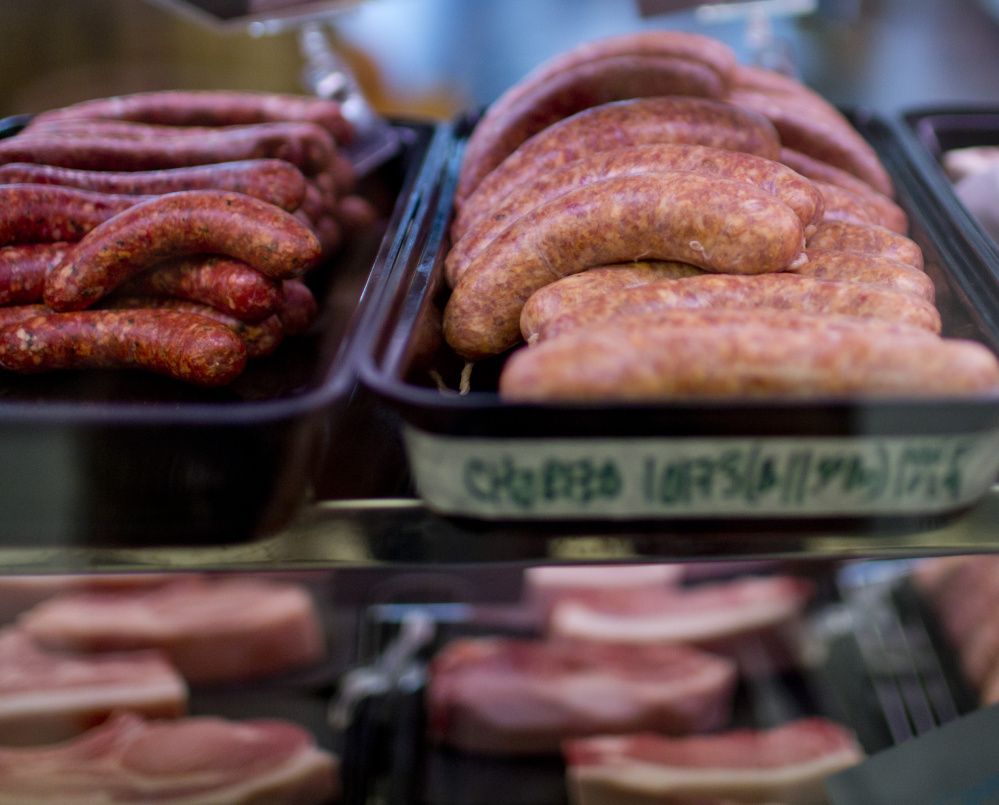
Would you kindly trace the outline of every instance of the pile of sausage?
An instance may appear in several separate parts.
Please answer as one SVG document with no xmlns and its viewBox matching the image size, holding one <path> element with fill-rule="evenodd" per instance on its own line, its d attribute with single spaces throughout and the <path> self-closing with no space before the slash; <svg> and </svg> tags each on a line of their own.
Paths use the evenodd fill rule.
<svg viewBox="0 0 999 805">
<path fill-rule="evenodd" d="M 696 394 L 975 393 L 999 387 L 999 363 L 990 351 L 976 342 L 940 338 L 941 322 L 920 249 L 907 235 L 907 214 L 893 202 L 893 183 L 872 148 L 833 106 L 797 81 L 738 62 L 729 47 L 708 37 L 673 31 L 647 31 L 584 44 L 539 67 L 490 106 L 470 137 L 459 177 L 445 274 L 453 290 L 444 313 L 444 337 L 455 352 L 472 363 L 528 342 L 505 361 L 499 391 L 507 400 L 649 399 Z"/>
<path fill-rule="evenodd" d="M 309 97 L 222 91 L 168 91 L 93 100 L 37 115 L 21 133 L 0 142 L 0 367 L 23 374 L 70 368 L 129 368 L 147 370 L 206 387 L 226 385 L 243 372 L 247 359 L 272 354 L 284 336 L 304 332 L 317 314 L 317 301 L 301 277 L 338 248 L 344 230 L 372 222 L 376 212 L 366 200 L 353 194 L 354 170 L 339 148 L 350 141 L 352 129 L 335 102 Z"/>
</svg>

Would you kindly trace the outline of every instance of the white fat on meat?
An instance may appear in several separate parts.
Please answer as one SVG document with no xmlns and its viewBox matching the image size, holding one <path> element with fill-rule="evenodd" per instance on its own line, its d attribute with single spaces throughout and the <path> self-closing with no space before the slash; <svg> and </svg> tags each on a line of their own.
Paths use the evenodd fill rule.
<svg viewBox="0 0 999 805">
<path fill-rule="evenodd" d="M 497 638 L 459 639 L 449 644 L 432 660 L 427 691 L 428 717 L 432 738 L 466 752 L 496 754 L 534 754 L 557 753 L 565 737 L 650 730 L 676 735 L 717 729 L 729 723 L 737 673 L 733 662 L 684 646 L 618 646 L 557 641 L 538 641 Z"/>
<path fill-rule="evenodd" d="M 324 637 L 316 608 L 307 590 L 297 585 L 272 583 L 257 579 L 232 577 L 213 579 L 191 577 L 149 590 L 84 593 L 56 597 L 24 613 L 19 620 L 21 627 L 46 647 L 91 652 L 156 648 L 162 650 L 185 678 L 191 683 L 216 683 L 255 678 L 310 665 L 324 656 Z"/>
<path fill-rule="evenodd" d="M 101 655 L 79 655 L 45 650 L 24 632 L 9 627 L 0 631 L 0 745 L 23 746 L 57 742 L 73 737 L 102 722 L 115 710 L 125 710 L 151 717 L 177 717 L 185 714 L 187 706 L 187 689 L 184 681 L 161 653 L 156 651 L 117 652 Z"/>
<path fill-rule="evenodd" d="M 740 729 L 714 735 L 675 739 L 650 734 L 569 740 L 564 746 L 570 798 L 575 805 L 624 805 L 726 801 L 749 803 L 781 802 L 787 805 L 824 805 L 827 801 L 823 780 L 829 775 L 859 763 L 865 757 L 852 732 L 833 722 L 820 718 L 804 718 L 771 730 Z"/>
<path fill-rule="evenodd" d="M 331 801 L 339 794 L 337 757 L 316 747 L 311 735 L 296 725 L 269 720 L 234 722 L 208 717 L 148 722 L 132 714 L 121 714 L 73 741 L 38 749 L 0 749 L 0 802 L 9 805 L 120 805 L 154 802 L 158 805 L 320 805 Z"/>
</svg>

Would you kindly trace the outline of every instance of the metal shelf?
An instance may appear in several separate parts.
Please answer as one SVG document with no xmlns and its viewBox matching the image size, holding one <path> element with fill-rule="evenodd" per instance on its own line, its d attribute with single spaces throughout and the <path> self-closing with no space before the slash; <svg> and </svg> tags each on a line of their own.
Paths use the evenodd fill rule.
<svg viewBox="0 0 999 805">
<path fill-rule="evenodd" d="M 266 538 L 235 544 L 211 546 L 155 547 L 0 546 L 0 571 L 7 573 L 47 573 L 197 570 L 283 571 L 302 570 L 426 571 L 433 566 L 518 565 L 546 562 L 592 562 L 734 560 L 844 560 L 866 558 L 891 558 L 999 551 L 999 488 L 997 484 L 977 507 L 952 522 L 902 530 L 872 529 L 850 533 L 777 531 L 780 522 L 767 521 L 754 531 L 715 533 L 665 533 L 652 529 L 596 532 L 579 525 L 572 530 L 491 524 L 459 524 L 437 516 L 415 499 L 323 501 L 304 508 L 287 528 Z"/>
</svg>

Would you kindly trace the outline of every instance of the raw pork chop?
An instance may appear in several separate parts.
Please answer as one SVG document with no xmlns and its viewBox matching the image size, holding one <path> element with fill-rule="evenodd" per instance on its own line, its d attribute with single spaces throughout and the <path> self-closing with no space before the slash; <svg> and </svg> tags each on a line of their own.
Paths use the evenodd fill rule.
<svg viewBox="0 0 999 805">
<path fill-rule="evenodd" d="M 132 714 L 121 714 L 71 742 L 37 749 L 0 749 L 0 801 L 7 805 L 122 805 L 154 802 L 158 805 L 317 805 L 328 802 L 338 793 L 336 757 L 315 747 L 312 737 L 296 725 L 275 721 L 231 722 L 215 718 L 186 718 L 174 721 L 147 722 Z"/>
<path fill-rule="evenodd" d="M 781 669 L 798 664 L 801 652 L 801 617 L 814 589 L 806 580 L 783 576 L 742 578 L 734 581 L 654 590 L 616 590 L 603 595 L 592 595 L 586 600 L 569 600 L 555 605 L 549 623 L 549 633 L 556 637 L 620 643 L 689 643 L 736 658 L 744 672 L 758 673 Z"/>
<path fill-rule="evenodd" d="M 708 736 L 674 739 L 650 734 L 570 740 L 564 746 L 571 800 L 577 805 L 649 805 L 653 803 L 686 803 L 722 800 L 749 803 L 778 802 L 799 805 L 820 805 L 827 802 L 822 780 L 827 776 L 862 761 L 864 755 L 852 733 L 839 725 L 821 718 L 805 718 L 768 731 L 744 729 Z"/>
<path fill-rule="evenodd" d="M 193 577 L 149 590 L 122 592 L 84 593 L 57 597 L 30 610 L 19 619 L 24 629 L 46 647 L 84 651 L 101 651 L 160 648 L 190 683 L 212 683 L 259 677 L 311 664 L 324 655 L 322 628 L 313 602 L 306 589 L 296 585 L 278 584 L 250 578 L 209 579 Z"/>
<path fill-rule="evenodd" d="M 565 737 L 652 730 L 677 735 L 720 728 L 729 722 L 737 673 L 733 662 L 684 646 L 637 646 L 486 638 L 455 640 L 432 660 L 427 693 L 428 717 L 433 738 L 467 752 L 499 754 L 557 753 Z"/>
<path fill-rule="evenodd" d="M 150 717 L 178 717 L 186 713 L 187 689 L 184 681 L 159 651 L 146 651 L 85 655 L 54 652 L 41 648 L 28 635 L 14 628 L 0 630 L 0 744 L 22 746 L 57 742 L 73 737 L 102 722 L 116 709 L 134 712 Z"/>
</svg>

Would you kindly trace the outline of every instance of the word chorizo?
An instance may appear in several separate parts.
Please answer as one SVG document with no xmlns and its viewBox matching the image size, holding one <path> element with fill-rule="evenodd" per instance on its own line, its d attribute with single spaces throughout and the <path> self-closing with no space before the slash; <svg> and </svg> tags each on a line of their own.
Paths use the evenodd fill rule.
<svg viewBox="0 0 999 805">
<path fill-rule="evenodd" d="M 463 216 L 465 229 L 456 221 L 451 234 L 457 241 L 445 260 L 447 278 L 453 288 L 470 261 L 512 222 L 534 207 L 578 187 L 616 176 L 684 170 L 749 182 L 782 200 L 797 214 L 807 235 L 819 223 L 823 214 L 823 196 L 813 183 L 779 163 L 749 154 L 695 145 L 667 144 L 638 146 L 602 152 L 574 161 L 541 176 L 510 193 L 483 217 L 475 221 Z"/>
<path fill-rule="evenodd" d="M 229 328 L 199 315 L 168 310 L 100 310 L 42 315 L 10 324 L 0 329 L 0 367 L 20 373 L 38 373 L 64 369 L 141 369 L 207 387 L 222 386 L 234 380 L 246 366 L 246 350 L 242 340 Z"/>
<path fill-rule="evenodd" d="M 153 171 L 113 172 L 80 170 L 28 163 L 10 163 L 0 166 L 0 184 L 26 183 L 64 186 L 105 193 L 128 195 L 156 195 L 185 190 L 213 189 L 244 193 L 290 211 L 299 208 L 306 191 L 306 183 L 301 171 L 287 161 L 272 159 L 254 159 L 200 166 Z"/>
<path fill-rule="evenodd" d="M 645 400 L 696 395 L 747 396 L 803 396 L 857 394 L 977 394 L 995 391 L 999 382 L 999 363 L 988 349 L 976 342 L 865 327 L 834 327 L 817 320 L 814 327 L 775 327 L 772 316 L 721 323 L 714 314 L 704 326 L 695 326 L 688 316 L 675 322 L 643 316 L 619 317 L 612 322 L 567 333 L 538 345 L 520 349 L 506 361 L 499 383 L 500 396 L 511 401 L 586 400 Z"/>
<path fill-rule="evenodd" d="M 723 149 L 752 153 L 775 160 L 780 154 L 780 140 L 771 123 L 757 113 L 729 104 L 702 98 L 680 97 L 656 97 L 613 102 L 585 110 L 550 126 L 526 141 L 466 195 L 456 193 L 455 202 L 459 215 L 466 215 L 474 220 L 496 205 L 501 198 L 540 174 L 593 153 L 630 146 L 657 143 L 682 143 L 706 145 Z"/>
<path fill-rule="evenodd" d="M 749 274 L 787 270 L 800 260 L 803 241 L 801 222 L 787 205 L 751 184 L 689 172 L 678 172 L 614 178 L 584 186 L 537 207 L 510 226 L 469 265 L 446 305 L 444 317 L 444 337 L 457 353 L 470 360 L 502 352 L 519 341 L 519 318 L 523 305 L 534 291 L 566 275 L 600 265 L 649 259 L 684 262 L 715 272 Z"/>
<path fill-rule="evenodd" d="M 309 269 L 320 258 L 320 245 L 314 235 L 292 215 L 274 206 L 245 195 L 220 191 L 200 190 L 174 193 L 156 197 L 129 209 L 98 227 L 82 240 L 46 280 L 45 302 L 57 310 L 77 310 L 88 306 L 143 269 L 169 258 L 201 253 L 223 254 L 241 260 L 271 279 L 295 278 Z"/>
</svg>

